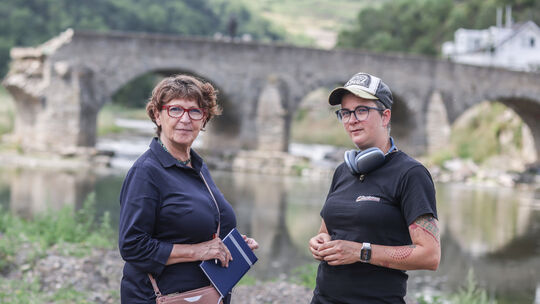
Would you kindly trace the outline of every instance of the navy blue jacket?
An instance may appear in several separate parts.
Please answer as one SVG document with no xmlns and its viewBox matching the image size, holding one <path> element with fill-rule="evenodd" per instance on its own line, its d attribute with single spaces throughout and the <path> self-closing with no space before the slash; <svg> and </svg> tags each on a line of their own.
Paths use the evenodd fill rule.
<svg viewBox="0 0 540 304">
<path fill-rule="evenodd" d="M 213 181 L 201 157 L 191 150 L 192 168 L 181 164 L 158 143 L 157 138 L 153 138 L 148 150 L 137 160 L 127 174 L 123 184 L 120 196 L 119 249 L 125 263 L 121 285 L 121 303 L 155 303 L 155 296 L 147 273 L 152 273 L 162 294 L 181 292 L 209 285 L 210 282 L 199 267 L 200 262 L 190 262 L 165 265 L 171 253 L 173 244 L 195 244 L 210 240 L 218 227 L 218 212 L 214 202 L 200 174 L 203 174 L 217 201 L 221 215 L 220 237 L 223 238 L 236 224 L 236 218 L 233 210 Z M 228 296 L 226 302 L 231 301 Z"/>
</svg>

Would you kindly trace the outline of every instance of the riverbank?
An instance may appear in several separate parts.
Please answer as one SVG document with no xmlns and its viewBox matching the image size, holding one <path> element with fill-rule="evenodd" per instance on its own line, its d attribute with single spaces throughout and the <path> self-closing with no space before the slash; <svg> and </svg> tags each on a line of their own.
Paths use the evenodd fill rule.
<svg viewBox="0 0 540 304">
<path fill-rule="evenodd" d="M 24 245 L 29 251 L 23 250 L 9 271 L 0 277 L 0 303 L 29 303 L 26 299 L 32 299 L 33 303 L 82 303 L 111 304 L 120 302 L 120 283 L 122 275 L 123 262 L 117 250 L 91 248 L 81 257 L 72 254 L 81 250 L 80 245 L 72 244 L 65 244 L 54 246 L 47 250 L 43 257 L 29 263 L 28 258 L 24 253 L 31 252 L 31 244 Z M 311 302 L 313 292 L 310 288 L 291 282 L 284 277 L 279 280 L 264 282 L 258 281 L 252 284 L 236 286 L 233 290 L 231 302 L 235 304 L 282 304 L 286 303 L 307 304 Z M 408 300 L 407 303 L 416 303 L 416 301 Z"/>
<path fill-rule="evenodd" d="M 113 221 L 117 218 L 115 209 L 104 209 L 104 205 L 117 205 L 117 195 L 107 201 L 98 191 L 95 198 L 96 210 L 74 208 L 70 206 L 50 211 L 49 216 L 35 213 L 31 220 L 24 220 L 15 213 L 21 206 L 12 203 L 12 212 L 0 212 L 0 303 L 31 303 L 30 298 L 36 303 L 118 303 L 118 286 L 121 274 L 122 261 L 117 252 L 115 228 L 99 229 L 105 223 Z M 483 287 L 489 287 L 489 293 L 504 297 L 513 293 L 526 294 L 520 298 L 534 299 L 534 287 L 539 278 L 532 270 L 537 268 L 538 234 L 539 205 L 532 192 L 507 189 L 493 197 L 493 191 L 460 185 L 450 186 L 441 185 L 438 189 L 441 221 L 445 227 L 442 246 L 444 258 L 438 272 L 410 272 L 410 297 L 456 292 L 466 276 L 469 265 L 473 265 Z M 301 285 L 312 286 L 316 268 L 312 267 L 311 259 L 296 260 L 297 255 L 308 254 L 305 243 L 320 224 L 318 220 L 321 199 L 324 195 L 326 183 L 304 183 L 305 191 L 287 192 L 269 180 L 257 180 L 257 175 L 249 174 L 239 176 L 214 174 L 216 180 L 234 201 L 239 220 L 239 227 L 253 235 L 261 244 L 258 254 L 260 260 L 244 282 L 235 291 L 235 296 L 242 297 L 251 303 L 289 303 L 281 296 L 309 298 L 311 290 Z M 238 182 L 256 179 L 253 183 L 235 190 L 242 193 L 261 188 L 272 189 L 245 196 L 235 196 L 231 182 L 234 178 Z M 273 180 L 287 180 L 287 185 L 298 190 L 306 179 L 277 176 Z M 89 220 L 99 209 L 103 215 L 112 214 L 108 221 Z M 506 256 L 508 244 L 528 244 L 514 247 L 512 256 Z M 307 263 L 311 266 L 303 272 L 292 271 L 295 267 Z M 519 289 L 506 283 L 509 276 L 516 285 L 525 286 Z M 531 303 L 531 301 L 507 301 L 499 303 Z M 287 219 L 287 223 L 277 224 L 276 219 Z M 249 223 L 257 223 L 256 227 L 249 227 Z M 506 273 L 501 278 L 497 273 Z M 267 186 L 256 188 L 256 184 Z M 283 194 L 273 196 L 276 191 Z M 115 189 L 120 187 L 113 182 Z M 283 201 L 284 193 L 288 199 Z"/>
<path fill-rule="evenodd" d="M 21 295 L 27 293 L 40 303 L 87 303 L 106 304 L 119 303 L 119 293 L 123 262 L 117 250 L 89 248 L 83 257 L 74 256 L 73 253 L 80 250 L 79 245 L 65 244 L 54 246 L 47 250 L 43 257 L 30 262 L 24 252 L 32 252 L 30 243 L 20 248 L 30 250 L 23 250 L 10 267 L 10 271 L 3 273 L 0 279 L 0 303 L 24 303 L 25 298 Z M 286 281 L 276 282 L 258 282 L 248 285 L 240 285 L 233 290 L 233 303 L 241 304 L 264 303 L 309 303 L 312 296 L 312 289 Z"/>
</svg>

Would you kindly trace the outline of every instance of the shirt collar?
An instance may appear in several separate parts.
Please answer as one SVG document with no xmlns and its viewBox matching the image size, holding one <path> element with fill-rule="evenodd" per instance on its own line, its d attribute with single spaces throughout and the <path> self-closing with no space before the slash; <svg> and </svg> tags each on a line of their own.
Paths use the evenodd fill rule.
<svg viewBox="0 0 540 304">
<path fill-rule="evenodd" d="M 167 168 L 172 166 L 176 166 L 181 168 L 185 168 L 193 169 L 198 172 L 200 171 L 203 165 L 203 159 L 192 149 L 190 149 L 190 153 L 191 161 L 192 168 L 188 167 L 187 165 L 183 165 L 178 162 L 169 152 L 165 151 L 158 141 L 158 137 L 154 137 L 150 144 L 150 149 L 157 157 L 157 158 L 163 167 Z"/>
</svg>

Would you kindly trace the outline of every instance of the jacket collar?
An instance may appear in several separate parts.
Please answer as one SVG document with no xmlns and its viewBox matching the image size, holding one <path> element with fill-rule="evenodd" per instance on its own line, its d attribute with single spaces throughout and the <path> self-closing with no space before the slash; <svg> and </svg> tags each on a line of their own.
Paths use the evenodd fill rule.
<svg viewBox="0 0 540 304">
<path fill-rule="evenodd" d="M 150 150 L 154 153 L 161 164 L 165 168 L 176 166 L 180 168 L 191 169 L 200 172 L 203 165 L 203 159 L 192 149 L 190 149 L 190 153 L 192 169 L 189 166 L 180 164 L 173 156 L 162 147 L 158 141 L 158 137 L 154 137 L 150 144 Z"/>
</svg>

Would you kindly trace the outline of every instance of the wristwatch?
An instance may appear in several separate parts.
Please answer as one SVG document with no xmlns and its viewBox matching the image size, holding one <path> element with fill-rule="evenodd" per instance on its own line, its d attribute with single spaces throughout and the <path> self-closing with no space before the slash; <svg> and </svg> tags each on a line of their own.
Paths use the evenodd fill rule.
<svg viewBox="0 0 540 304">
<path fill-rule="evenodd" d="M 369 263 L 371 258 L 371 244 L 367 242 L 362 243 L 362 247 L 360 253 L 360 261 L 364 263 Z"/>
</svg>

